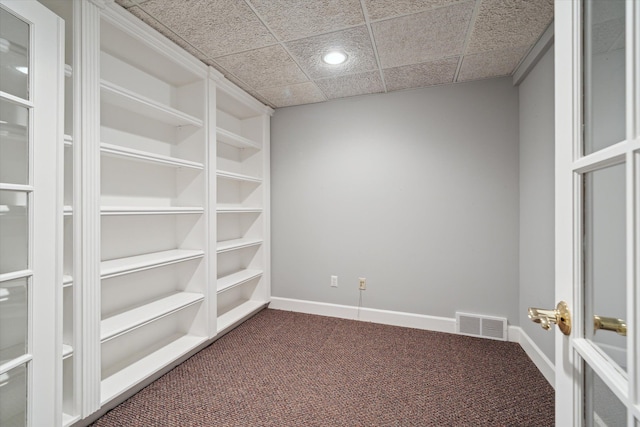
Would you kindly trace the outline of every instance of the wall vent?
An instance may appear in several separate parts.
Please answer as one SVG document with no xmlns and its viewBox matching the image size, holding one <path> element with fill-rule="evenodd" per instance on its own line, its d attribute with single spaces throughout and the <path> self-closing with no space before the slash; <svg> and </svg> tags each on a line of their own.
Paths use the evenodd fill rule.
<svg viewBox="0 0 640 427">
<path fill-rule="evenodd" d="M 460 334 L 485 338 L 506 341 L 508 337 L 507 320 L 506 318 L 488 316 L 466 313 L 456 312 L 456 332 Z"/>
</svg>

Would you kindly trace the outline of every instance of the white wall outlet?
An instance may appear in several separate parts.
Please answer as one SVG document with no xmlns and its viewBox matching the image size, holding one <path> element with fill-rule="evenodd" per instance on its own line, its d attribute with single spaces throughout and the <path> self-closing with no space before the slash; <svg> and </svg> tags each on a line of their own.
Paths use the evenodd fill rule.
<svg viewBox="0 0 640 427">
<path fill-rule="evenodd" d="M 331 282 L 330 286 L 333 287 L 338 287 L 338 277 L 333 275 L 331 277 Z"/>
<path fill-rule="evenodd" d="M 359 289 L 362 290 L 366 290 L 366 278 L 360 277 L 359 280 Z"/>
</svg>

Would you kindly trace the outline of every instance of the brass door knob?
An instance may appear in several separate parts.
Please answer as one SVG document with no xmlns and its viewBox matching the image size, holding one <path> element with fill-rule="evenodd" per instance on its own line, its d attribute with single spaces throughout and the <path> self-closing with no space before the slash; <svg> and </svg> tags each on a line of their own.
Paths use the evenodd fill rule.
<svg viewBox="0 0 640 427">
<path fill-rule="evenodd" d="M 569 335 L 571 331 L 571 315 L 565 301 L 560 301 L 555 309 L 543 309 L 530 307 L 528 310 L 528 317 L 534 322 L 540 324 L 543 329 L 548 330 L 551 328 L 551 324 L 556 324 L 564 335 Z"/>
<path fill-rule="evenodd" d="M 627 332 L 627 326 L 625 321 L 621 319 L 596 315 L 594 315 L 594 333 L 598 330 L 603 330 L 612 331 L 622 336 L 626 336 Z"/>
</svg>

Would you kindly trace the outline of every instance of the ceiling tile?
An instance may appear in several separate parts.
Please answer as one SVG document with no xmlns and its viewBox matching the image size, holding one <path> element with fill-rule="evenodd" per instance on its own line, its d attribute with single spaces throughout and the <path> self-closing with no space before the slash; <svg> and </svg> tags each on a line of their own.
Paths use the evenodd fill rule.
<svg viewBox="0 0 640 427">
<path fill-rule="evenodd" d="M 209 59 L 200 51 L 192 46 L 180 37 L 149 15 L 142 9 L 140 7 L 134 6 L 128 10 L 135 16 L 159 32 L 198 59 L 206 64 L 211 65 Z"/>
<path fill-rule="evenodd" d="M 436 7 L 443 6 L 458 2 L 461 0 L 395 0 L 391 1 L 387 0 L 365 0 L 366 9 L 371 20 L 377 20 L 385 18 L 421 12 Z"/>
<path fill-rule="evenodd" d="M 214 59 L 216 62 L 255 89 L 283 86 L 309 81 L 306 76 L 281 45 L 276 45 L 263 48 L 226 56 Z"/>
<path fill-rule="evenodd" d="M 520 46 L 530 46 L 534 44 L 553 19 L 553 0 L 482 0 L 480 8 L 467 49 L 467 53 L 472 53 L 505 49 Z"/>
<path fill-rule="evenodd" d="M 275 107 L 283 107 L 311 103 L 321 102 L 326 100 L 323 94 L 317 86 L 311 82 L 303 83 L 281 87 L 264 89 L 259 91 L 259 94 Z"/>
<path fill-rule="evenodd" d="M 522 57 L 528 50 L 528 45 L 520 47 L 489 52 L 485 52 L 464 56 L 457 81 L 466 81 L 508 75 L 512 73 L 520 61 Z"/>
<path fill-rule="evenodd" d="M 437 58 L 448 57 L 461 54 L 464 45 L 465 37 L 473 11 L 474 2 L 472 1 L 432 10 L 411 15 L 378 22 L 371 25 L 376 43 L 379 57 L 383 68 L 389 68 L 418 63 L 426 62 Z"/>
<path fill-rule="evenodd" d="M 393 68 L 383 70 L 387 90 L 391 91 L 449 83 L 453 82 L 459 59 L 459 57 L 453 57 L 420 64 L 416 64 Z"/>
<path fill-rule="evenodd" d="M 325 33 L 352 26 L 364 24 L 364 18 L 359 0 L 316 0 L 310 1 L 288 0 L 250 0 L 260 16 L 273 32 L 281 40 L 295 40 L 313 35 Z"/>
<path fill-rule="evenodd" d="M 170 28 L 210 57 L 214 57 L 241 51 L 258 48 L 276 43 L 276 40 L 244 1 L 237 0 L 231 1 L 205 0 L 149 0 L 141 7 L 147 12 Z"/>
<path fill-rule="evenodd" d="M 366 25 L 354 28 L 285 43 L 285 45 L 307 74 L 313 79 L 376 70 L 377 64 L 370 37 Z M 327 52 L 334 49 L 340 49 L 348 55 L 348 60 L 340 65 L 328 65 L 322 61 L 322 56 Z"/>
<path fill-rule="evenodd" d="M 314 81 L 317 85 L 329 99 L 339 98 L 365 94 L 384 92 L 384 88 L 379 71 L 372 71 L 370 72 L 341 76 Z"/>
</svg>

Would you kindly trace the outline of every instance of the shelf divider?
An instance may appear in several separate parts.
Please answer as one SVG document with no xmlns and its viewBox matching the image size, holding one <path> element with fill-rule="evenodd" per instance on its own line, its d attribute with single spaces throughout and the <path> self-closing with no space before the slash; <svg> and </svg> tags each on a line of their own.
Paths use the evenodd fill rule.
<svg viewBox="0 0 640 427">
<path fill-rule="evenodd" d="M 264 239 L 258 238 L 242 238 L 240 239 L 236 239 L 217 242 L 216 249 L 217 253 L 222 253 L 226 252 L 245 248 L 262 244 Z"/>
<path fill-rule="evenodd" d="M 262 309 L 268 302 L 262 301 L 248 300 L 218 317 L 217 322 L 217 329 L 219 333 L 229 328 L 246 317 Z"/>
<path fill-rule="evenodd" d="M 105 404 L 124 391 L 148 377 L 159 371 L 169 364 L 185 355 L 204 342 L 207 338 L 190 335 L 184 335 L 176 339 L 165 346 L 142 358 L 101 381 L 101 403 Z"/>
<path fill-rule="evenodd" d="M 164 165 L 173 167 L 188 168 L 199 170 L 204 169 L 204 164 L 169 156 L 162 155 L 150 152 L 143 151 L 108 143 L 101 143 L 101 151 L 103 155 L 128 159 L 133 161 L 137 161 Z"/>
<path fill-rule="evenodd" d="M 217 141 L 233 146 L 237 148 L 252 148 L 258 150 L 262 149 L 261 148 L 260 144 L 247 138 L 234 133 L 223 128 L 217 127 L 216 130 Z"/>
<path fill-rule="evenodd" d="M 202 258 L 204 255 L 204 250 L 175 249 L 135 256 L 104 261 L 101 262 L 101 278 L 103 279 L 159 267 L 185 261 Z"/>
<path fill-rule="evenodd" d="M 186 292 L 178 292 L 165 297 L 102 320 L 101 323 L 101 343 L 114 338 L 133 330 L 202 301 L 204 298 L 203 294 Z"/>
<path fill-rule="evenodd" d="M 184 126 L 189 125 L 199 127 L 203 127 L 203 120 L 192 116 L 176 109 L 158 102 L 154 100 L 135 93 L 132 91 L 105 80 L 101 80 L 101 100 L 107 103 L 147 117 L 167 123 L 176 126 Z"/>
<path fill-rule="evenodd" d="M 222 277 L 217 280 L 217 292 L 219 293 L 234 287 L 245 283 L 251 280 L 262 276 L 263 270 L 245 269 L 235 273 Z"/>
</svg>

